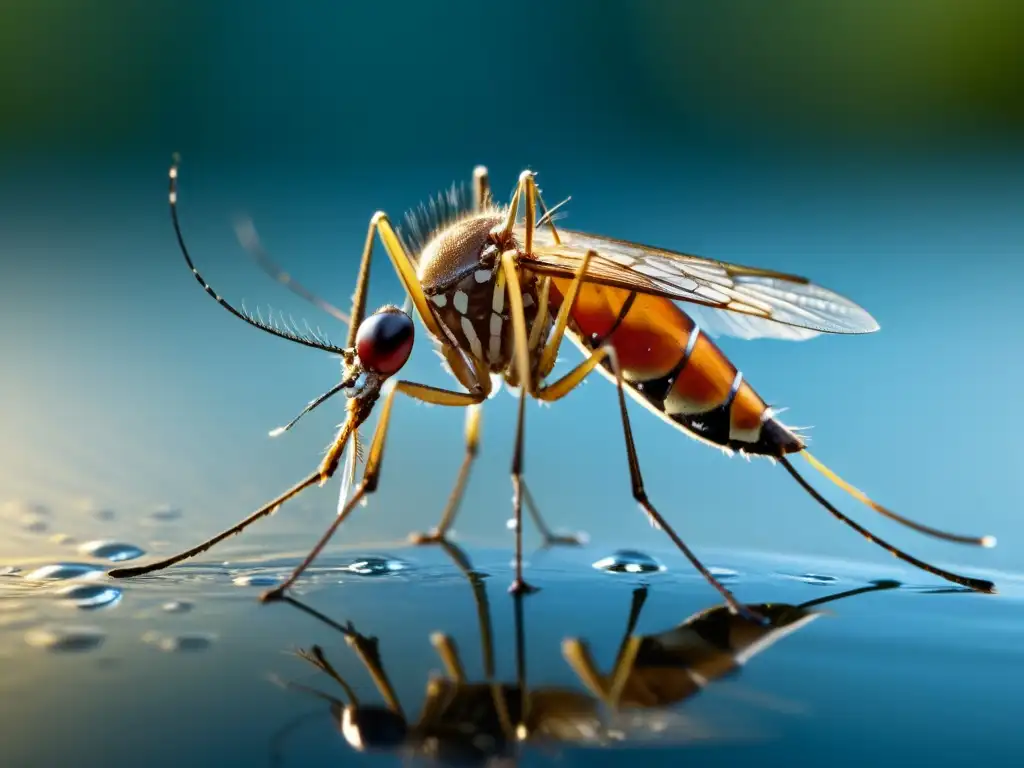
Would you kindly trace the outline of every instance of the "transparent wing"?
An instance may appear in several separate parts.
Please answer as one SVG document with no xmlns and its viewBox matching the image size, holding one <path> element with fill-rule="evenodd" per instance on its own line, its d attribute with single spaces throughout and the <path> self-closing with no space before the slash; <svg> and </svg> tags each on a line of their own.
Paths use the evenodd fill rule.
<svg viewBox="0 0 1024 768">
<path fill-rule="evenodd" d="M 802 341 L 822 335 L 820 331 L 780 323 L 776 321 L 723 309 L 719 309 L 705 305 L 698 305 L 691 302 L 685 306 L 685 311 L 701 329 L 706 334 L 712 337 L 727 336 L 743 339 L 769 338 L 796 341 Z"/>
<path fill-rule="evenodd" d="M 540 273 L 571 277 L 588 250 L 596 252 L 588 268 L 589 280 L 700 305 L 701 319 L 709 323 L 708 331 L 748 338 L 765 337 L 796 340 L 808 338 L 819 333 L 856 334 L 875 332 L 880 326 L 869 313 L 853 302 L 800 276 L 717 261 L 615 239 L 563 229 L 558 230 L 560 242 L 556 243 L 550 228 L 535 229 L 533 252 L 523 258 L 531 268 Z M 521 225 L 516 233 L 521 243 L 523 233 Z M 704 307 L 724 312 L 703 312 Z"/>
</svg>

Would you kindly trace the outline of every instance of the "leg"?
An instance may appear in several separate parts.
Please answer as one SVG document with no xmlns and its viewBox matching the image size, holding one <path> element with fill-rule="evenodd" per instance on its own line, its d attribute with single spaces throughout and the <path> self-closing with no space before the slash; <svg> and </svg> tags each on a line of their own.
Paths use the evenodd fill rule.
<svg viewBox="0 0 1024 768">
<path fill-rule="evenodd" d="M 484 671 L 487 680 L 492 680 L 495 672 L 493 633 L 489 602 L 484 582 L 480 575 L 474 571 L 466 554 L 457 546 L 445 540 L 438 542 L 470 583 L 472 589 L 477 615 Z"/>
<path fill-rule="evenodd" d="M 578 638 L 566 638 L 562 643 L 563 657 L 584 685 L 609 706 L 617 706 L 643 639 L 633 635 L 648 593 L 648 588 L 644 586 L 634 590 L 626 626 L 616 657 L 611 674 L 606 676 L 599 672 L 586 643 Z"/>
<path fill-rule="evenodd" d="M 441 542 L 447 535 L 455 518 L 464 493 L 472 465 L 478 453 L 481 410 L 479 406 L 471 406 L 467 408 L 466 419 L 466 452 L 455 483 L 445 508 L 438 523 L 430 533 L 415 533 L 410 536 L 413 543 L 421 545 Z"/>
<path fill-rule="evenodd" d="M 781 464 L 806 492 L 837 519 L 852 528 L 863 536 L 870 542 L 877 544 L 895 557 L 943 579 L 983 593 L 996 593 L 995 584 L 989 580 L 963 576 L 927 563 L 907 553 L 873 534 L 862 526 L 846 516 L 820 494 L 795 468 L 786 456 L 781 456 L 776 459 Z M 903 522 L 906 518 L 896 518 Z M 978 539 L 983 540 L 985 536 Z"/>
<path fill-rule="evenodd" d="M 761 623 L 763 619 L 738 601 L 732 593 L 707 569 L 650 502 L 645 491 L 641 472 L 631 431 L 621 373 L 613 347 L 605 346 L 595 352 L 586 360 L 559 380 L 539 390 L 535 395 L 539 400 L 552 402 L 564 397 L 570 392 L 606 358 L 610 361 L 615 375 L 632 489 L 634 498 L 648 515 L 671 539 L 687 559 L 724 598 L 731 612 Z"/>
<path fill-rule="evenodd" d="M 425 295 L 416 276 L 415 265 L 396 234 L 386 214 L 378 210 L 371 219 L 360 262 L 360 268 L 353 300 L 349 330 L 346 347 L 350 348 L 354 346 L 359 325 L 364 319 L 374 238 L 375 233 L 379 236 L 399 278 L 425 326 L 435 337 L 443 338 L 440 329 L 430 309 Z"/>
<path fill-rule="evenodd" d="M 318 483 L 323 485 L 335 472 L 346 444 L 356 426 L 356 421 L 351 410 L 349 417 L 342 426 L 318 469 L 306 478 L 237 524 L 194 547 L 176 555 L 148 565 L 113 569 L 107 574 L 114 578 L 132 577 L 163 569 L 204 552 L 224 539 L 241 532 L 253 523 L 271 514 L 287 501 L 308 487 Z M 479 395 L 443 390 L 400 380 L 387 396 L 373 445 L 378 445 L 378 437 L 382 431 L 386 432 L 387 419 L 393 394 L 399 389 L 415 399 L 440 405 L 463 406 L 481 401 Z M 360 487 L 365 495 L 366 477 Z M 335 520 L 332 531 L 341 521 Z M 294 575 L 286 584 L 294 583 Z"/>
<path fill-rule="evenodd" d="M 555 534 L 543 519 L 527 485 L 524 478 L 520 481 L 524 504 L 532 520 L 544 539 L 544 547 L 560 545 L 573 546 L 578 546 L 583 543 L 578 536 L 570 535 L 561 535 Z"/>
<path fill-rule="evenodd" d="M 402 715 L 402 708 L 386 673 L 380 656 L 377 638 L 365 636 L 358 632 L 352 624 L 342 625 L 322 613 L 291 596 L 284 596 L 282 600 L 341 633 L 360 659 L 388 707 L 397 714 Z M 311 654 L 300 650 L 298 655 L 331 676 L 346 692 L 353 706 L 358 706 L 359 703 L 353 690 L 330 665 L 319 646 L 313 646 Z"/>
<path fill-rule="evenodd" d="M 447 675 L 456 685 L 465 685 L 466 677 L 457 646 L 450 635 L 440 632 L 433 632 L 430 637 L 430 642 L 435 649 L 444 666 Z"/>
<path fill-rule="evenodd" d="M 526 398 L 533 390 L 527 334 L 521 287 L 514 259 L 515 251 L 507 251 L 502 254 L 502 268 L 505 274 L 513 324 L 515 350 L 514 359 L 520 388 L 516 430 L 511 471 L 516 542 L 515 577 L 510 589 L 514 593 L 532 592 L 537 590 L 524 582 L 522 570 L 522 487 L 525 409 Z"/>
<path fill-rule="evenodd" d="M 368 453 L 363 478 L 353 495 L 306 557 L 282 584 L 264 594 L 261 599 L 265 601 L 280 599 L 312 563 L 333 536 L 335 532 L 366 495 L 372 494 L 377 488 L 394 395 L 400 392 L 414 399 L 430 404 L 454 406 L 470 406 L 480 403 L 484 397 L 475 394 L 455 392 L 406 381 L 397 381 L 386 395 L 375 432 Z M 336 469 L 342 451 L 338 449 L 331 452 L 334 456 L 330 474 Z"/>
<path fill-rule="evenodd" d="M 484 165 L 479 165 L 474 168 L 473 175 L 473 203 L 475 211 L 480 212 L 492 204 L 488 173 L 487 169 Z"/>
<path fill-rule="evenodd" d="M 340 675 L 333 666 L 327 659 L 322 649 L 319 645 L 313 645 L 310 651 L 299 649 L 296 653 L 298 656 L 329 676 L 344 690 L 352 706 L 359 706 L 358 698 L 350 685 Z"/>
<path fill-rule="evenodd" d="M 571 283 L 568 291 L 562 302 L 554 327 L 542 354 L 538 372 L 538 378 L 542 379 L 548 375 L 554 366 L 557 355 L 568 324 L 571 312 L 575 304 L 587 268 L 591 259 L 595 255 L 593 251 L 588 251 L 579 265 Z"/>
</svg>

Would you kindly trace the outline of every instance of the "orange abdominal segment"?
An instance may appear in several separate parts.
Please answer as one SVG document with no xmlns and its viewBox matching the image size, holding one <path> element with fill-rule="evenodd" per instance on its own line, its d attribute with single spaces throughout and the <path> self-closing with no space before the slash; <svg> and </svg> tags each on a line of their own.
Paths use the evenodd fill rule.
<svg viewBox="0 0 1024 768">
<path fill-rule="evenodd" d="M 665 409 L 670 415 L 703 413 L 726 403 L 731 393 L 738 371 L 712 341 L 704 335 L 699 335 L 694 344 L 689 360 L 675 381 L 664 403 Z"/>
<path fill-rule="evenodd" d="M 730 410 L 730 439 L 746 442 L 756 442 L 759 436 L 761 426 L 767 406 L 748 383 L 744 381 L 737 391 L 733 399 Z"/>
<path fill-rule="evenodd" d="M 581 288 L 571 316 L 569 329 L 582 347 L 592 351 L 606 344 L 614 346 L 628 392 L 675 426 L 707 442 L 747 453 L 777 456 L 802 449 L 803 442 L 770 415 L 766 404 L 714 342 L 701 332 L 689 315 L 670 299 L 594 283 L 585 283 Z M 550 310 L 556 313 L 570 285 L 569 279 L 551 277 Z M 604 371 L 612 371 L 606 361 Z"/>
<path fill-rule="evenodd" d="M 689 317 L 678 311 L 669 299 L 641 294 L 632 294 L 627 290 L 589 283 L 581 289 L 572 317 L 580 332 L 594 348 L 605 342 L 609 343 L 616 349 L 624 378 L 630 381 L 640 382 L 668 375 L 677 364 L 687 344 L 693 324 Z M 568 289 L 568 281 L 557 280 L 556 287 L 563 291 Z M 622 316 L 624 307 L 628 311 Z"/>
</svg>

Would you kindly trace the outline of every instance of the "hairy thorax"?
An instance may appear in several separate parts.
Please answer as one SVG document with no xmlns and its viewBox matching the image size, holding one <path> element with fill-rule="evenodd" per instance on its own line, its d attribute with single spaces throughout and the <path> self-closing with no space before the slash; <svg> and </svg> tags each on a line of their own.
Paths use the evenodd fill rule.
<svg viewBox="0 0 1024 768">
<path fill-rule="evenodd" d="M 463 218 L 440 231 L 428 241 L 420 253 L 418 276 L 434 314 L 451 344 L 480 361 L 493 373 L 505 373 L 513 359 L 514 333 L 508 296 L 500 259 L 500 249 L 490 236 L 491 231 L 502 224 L 505 215 L 495 212 L 484 212 Z M 537 280 L 530 272 L 520 272 L 526 327 L 531 330 L 538 313 Z M 504 244 L 507 249 L 517 248 L 515 241 Z"/>
</svg>

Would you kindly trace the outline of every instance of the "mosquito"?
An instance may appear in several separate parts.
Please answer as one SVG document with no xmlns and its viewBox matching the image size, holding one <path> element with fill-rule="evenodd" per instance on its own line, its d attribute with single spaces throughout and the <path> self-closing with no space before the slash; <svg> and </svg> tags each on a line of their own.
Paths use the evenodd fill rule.
<svg viewBox="0 0 1024 768">
<path fill-rule="evenodd" d="M 801 276 L 724 262 L 555 226 L 555 210 L 545 206 L 532 171 L 522 171 L 508 205 L 495 204 L 485 166 L 474 168 L 471 200 L 453 189 L 410 216 L 408 232 L 397 231 L 387 214 L 379 210 L 370 220 L 343 348 L 252 317 L 229 305 L 200 275 L 187 250 L 177 216 L 178 158 L 170 167 L 170 213 L 180 249 L 197 282 L 226 310 L 266 332 L 341 357 L 341 381 L 306 407 L 300 417 L 339 392 L 346 396 L 346 417 L 317 470 L 234 526 L 191 549 L 152 564 L 111 570 L 113 578 L 135 576 L 164 568 L 201 553 L 266 516 L 310 486 L 327 482 L 337 471 L 347 447 L 358 447 L 358 429 L 379 405 L 379 415 L 360 481 L 350 491 L 345 480 L 337 517 L 287 579 L 261 596 L 264 601 L 281 598 L 309 567 L 356 507 L 378 487 L 394 398 L 399 395 L 430 404 L 467 409 L 466 453 L 454 495 L 461 495 L 469 465 L 477 454 L 479 409 L 501 381 L 518 393 L 517 414 L 511 465 L 515 542 L 515 574 L 509 590 L 519 594 L 536 590 L 523 576 L 524 436 L 526 400 L 552 403 L 567 397 L 595 370 L 615 384 L 631 492 L 642 511 L 723 598 L 731 611 L 762 623 L 765 619 L 745 606 L 713 575 L 648 498 L 627 412 L 627 394 L 667 423 L 692 438 L 732 454 L 766 457 L 780 464 L 808 494 L 835 517 L 898 558 L 936 576 L 980 592 L 995 593 L 993 582 L 956 574 L 920 560 L 880 538 L 841 512 L 801 475 L 788 457 L 797 453 L 840 488 L 883 516 L 938 539 L 986 547 L 995 546 L 995 537 L 947 533 L 904 517 L 875 502 L 808 453 L 806 438 L 784 424 L 713 341 L 710 334 L 802 340 L 822 334 L 866 334 L 880 329 L 873 317 L 856 303 Z M 460 388 L 441 388 L 397 377 L 412 352 L 415 333 L 413 311 Z M 366 300 L 374 242 L 379 239 L 403 286 L 410 312 L 390 304 L 366 315 Z M 548 381 L 566 336 L 584 353 L 586 359 L 554 381 Z M 442 539 L 455 518 L 451 502 L 436 530 L 422 541 Z M 281 281 L 302 292 L 286 274 Z"/>
</svg>

